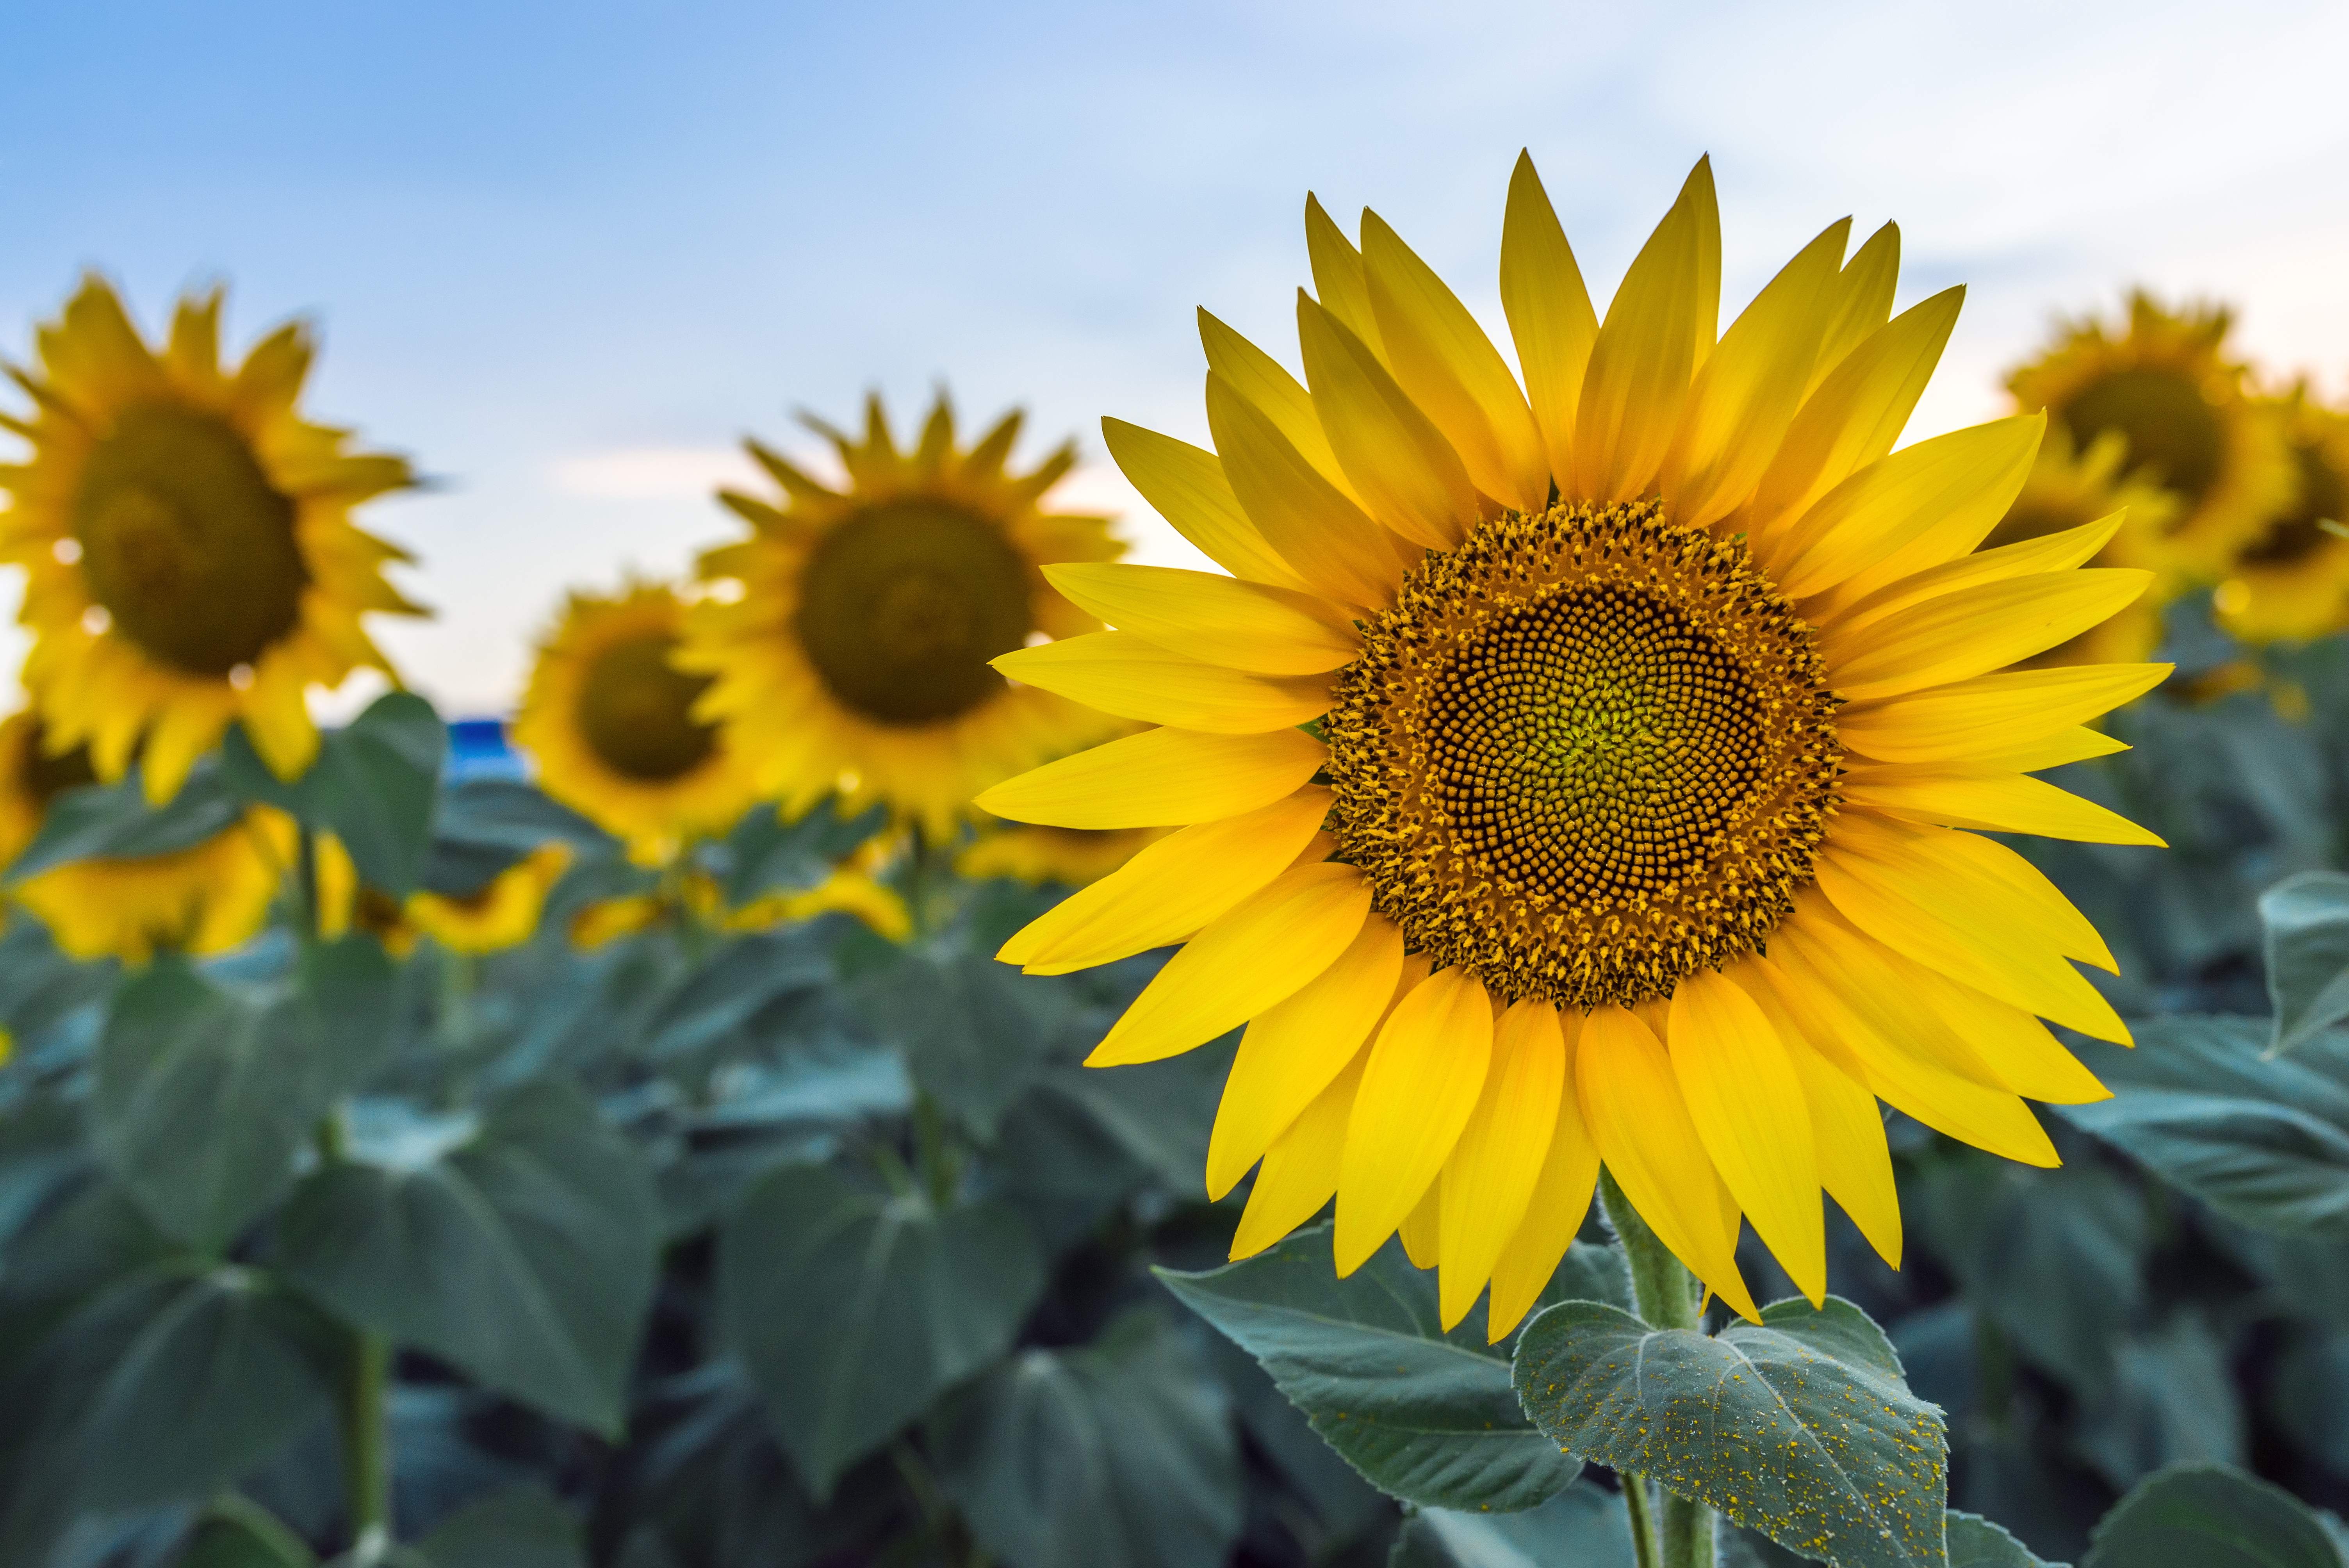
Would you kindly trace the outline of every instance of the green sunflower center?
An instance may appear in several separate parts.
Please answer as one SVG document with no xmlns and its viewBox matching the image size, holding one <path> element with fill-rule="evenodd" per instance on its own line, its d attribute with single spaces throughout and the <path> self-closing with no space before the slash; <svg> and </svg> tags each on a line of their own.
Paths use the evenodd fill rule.
<svg viewBox="0 0 2349 1568">
<path fill-rule="evenodd" d="M 295 627 L 309 574 L 295 536 L 295 503 L 273 487 L 244 438 L 220 417 L 185 407 L 154 405 L 126 409 L 88 458 L 72 509 L 72 526 L 88 590 L 119 632 L 157 661 L 193 675 L 220 677 L 252 663 Z"/>
<path fill-rule="evenodd" d="M 2199 502 L 2216 484 L 2226 461 L 2226 437 L 2219 415 L 2194 380 L 2170 370 L 2127 368 L 2107 372 L 2089 382 L 2055 410 L 2081 450 L 2106 430 L 2120 430 L 2127 440 L 2127 463 L 2149 470 L 2161 483 Z"/>
<path fill-rule="evenodd" d="M 678 640 L 667 632 L 652 632 L 612 643 L 590 660 L 576 708 L 580 731 L 593 753 L 611 769 L 635 780 L 657 783 L 677 779 L 700 765 L 716 748 L 716 730 L 690 716 L 693 704 L 710 684 L 710 677 L 680 672 L 668 662 Z"/>
<path fill-rule="evenodd" d="M 1807 878 L 1840 772 L 1831 696 L 1807 627 L 1752 566 L 1742 546 L 1670 524 L 1651 503 L 1501 517 L 1411 574 L 1397 605 L 1366 628 L 1364 655 L 1340 677 L 1327 726 L 1340 844 L 1372 884 L 1374 903 L 1439 965 L 1461 964 L 1501 995 L 1586 1006 L 1669 995 L 1679 977 L 1757 947 Z"/>
<path fill-rule="evenodd" d="M 795 628 L 822 680 L 839 702 L 873 721 L 895 727 L 939 724 L 969 711 L 1000 692 L 1006 683 L 987 661 L 1023 645 L 1034 625 L 1026 562 L 995 523 L 947 503 L 919 500 L 886 503 L 859 513 L 832 530 L 814 549 L 802 579 Z"/>
<path fill-rule="evenodd" d="M 2242 554 L 2243 563 L 2253 566 L 2289 567 L 2311 555 L 2338 536 L 2321 526 L 2324 521 L 2349 525 L 2349 477 L 2333 463 L 2330 452 L 2321 442 L 2296 442 L 2292 449 L 2300 483 L 2298 500 L 2291 510 L 2273 523 L 2260 542 Z"/>
</svg>

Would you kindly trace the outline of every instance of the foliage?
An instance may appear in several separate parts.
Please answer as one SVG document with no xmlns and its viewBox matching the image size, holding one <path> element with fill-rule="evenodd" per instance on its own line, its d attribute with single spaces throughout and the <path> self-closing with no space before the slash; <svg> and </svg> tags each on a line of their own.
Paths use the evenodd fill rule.
<svg viewBox="0 0 2349 1568">
<path fill-rule="evenodd" d="M 1819 1561 L 1893 1568 L 2343 1563 L 2349 1447 L 2349 643 L 2267 651 L 2252 679 L 2189 603 L 2172 629 L 2179 679 L 2113 721 L 2135 748 L 2056 776 L 2165 833 L 2172 851 L 2027 846 L 2114 941 L 2135 1049 L 2075 1042 L 2116 1098 L 2050 1114 L 2061 1169 L 2010 1166 L 1892 1119 L 1909 1237 L 1898 1274 L 1832 1218 L 1834 1299 L 1811 1308 L 1756 1248 L 1743 1255 L 1765 1321 L 1665 1327 L 1633 1294 L 1621 1239 L 1596 1213 L 1525 1327 L 1488 1346 L 1478 1313 L 1444 1333 L 1433 1283 L 1393 1244 L 1340 1281 L 1322 1228 L 1226 1264 L 1241 1195 L 1208 1204 L 1200 1171 L 1227 1044 L 1154 1066 L 1093 1073 L 1078 1066 L 1157 961 L 1050 978 L 1019 976 L 990 955 L 1051 893 L 952 878 L 928 845 L 894 862 L 917 930 L 896 944 L 843 916 L 730 930 L 722 912 L 817 885 L 884 824 L 760 810 L 679 864 L 653 870 L 524 783 L 445 779 L 440 720 L 402 695 L 327 738 L 309 775 L 280 784 L 235 735 L 160 812 L 130 784 L 69 793 L 12 872 L 182 845 L 264 799 L 343 843 L 369 886 L 462 898 L 546 842 L 573 856 L 529 944 L 484 956 L 319 937 L 300 873 L 261 940 L 221 960 L 76 965 L 20 915 L 0 937 L 0 1562 L 40 1566 L 712 1568 L 988 1563 L 1019 1568 L 1630 1565 L 1635 1527 L 1724 1515 L 1719 1568 Z M 574 917 L 620 897 L 659 912 L 602 946 L 574 945 Z M 388 1534 L 355 1532 L 353 1504 L 379 1454 L 391 1465 Z"/>
</svg>

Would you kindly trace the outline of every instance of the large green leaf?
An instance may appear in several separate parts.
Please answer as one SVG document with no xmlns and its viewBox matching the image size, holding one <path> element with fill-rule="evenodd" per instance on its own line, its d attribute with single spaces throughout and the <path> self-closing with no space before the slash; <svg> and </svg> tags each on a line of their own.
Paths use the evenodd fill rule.
<svg viewBox="0 0 2349 1568">
<path fill-rule="evenodd" d="M 495 1493 L 473 1503 L 440 1523 L 414 1550 L 433 1568 L 585 1568 L 586 1559 L 580 1522 L 559 1500 L 541 1487 L 527 1485 Z"/>
<path fill-rule="evenodd" d="M 2258 906 L 2264 928 L 2267 982 L 2276 1015 L 2269 1050 L 2276 1055 L 2297 1048 L 2349 1017 L 2349 874 L 2322 871 L 2302 872 L 2284 880 L 2261 895 Z"/>
<path fill-rule="evenodd" d="M 1490 1515 L 1426 1508 L 1408 1518 L 1389 1559 L 1389 1568 L 1635 1568 L 1635 1553 L 1622 1497 L 1586 1480 L 1576 1482 L 1536 1508 L 1519 1512 Z"/>
<path fill-rule="evenodd" d="M 2240 1462 L 2245 1459 L 2246 1432 L 2241 1401 L 2230 1369 L 2228 1346 L 2196 1313 L 2179 1310 L 2154 1334 L 2123 1337 L 2115 1346 L 2118 1376 L 2108 1396 L 2087 1413 L 2076 1447 L 2117 1491 L 2169 1464 L 2187 1461 Z"/>
<path fill-rule="evenodd" d="M 867 1011 L 884 1037 L 903 1050 L 915 1082 L 983 1140 L 992 1140 L 1004 1112 L 1027 1090 L 1032 1077 L 1072 1023 L 1075 999 L 1071 983 L 1056 977 L 1029 976 L 984 954 L 968 953 L 943 958 L 911 953 L 897 965 L 865 976 L 860 984 Z"/>
<path fill-rule="evenodd" d="M 485 1384 L 580 1425 L 616 1434 L 623 1422 L 625 1387 L 654 1285 L 662 1222 L 651 1177 L 637 1150 L 609 1129 L 577 1089 L 543 1079 L 493 1102 L 473 1139 L 409 1169 L 337 1163 L 305 1180 L 288 1202 L 280 1228 L 285 1267 L 293 1278 L 348 1319 L 451 1362 Z"/>
<path fill-rule="evenodd" d="M 1008 1205 L 988 1202 L 938 1210 L 916 1194 L 892 1196 L 864 1190 L 828 1168 L 779 1168 L 747 1191 L 722 1229 L 719 1241 L 719 1303 L 726 1331 L 760 1387 L 780 1439 L 819 1500 L 827 1498 L 843 1471 L 924 1413 L 946 1388 L 986 1368 L 1004 1354 L 1045 1284 L 1042 1262 L 1030 1234 Z"/>
<path fill-rule="evenodd" d="M 1909 1393 L 1892 1347 L 1863 1312 L 1833 1297 L 1818 1312 L 1797 1299 L 1766 1307 L 1762 1325 L 1735 1324 L 1716 1337 L 1683 1330 L 1656 1330 L 1612 1305 L 1569 1302 L 1547 1309 L 1523 1331 L 1516 1363 L 1516 1388 L 1539 1429 L 1561 1449 L 1658 1482 L 1780 1542 L 1847 1568 L 1940 1568 L 1944 1560 L 1945 1434 L 1940 1412 Z"/>
<path fill-rule="evenodd" d="M 643 1026 L 645 1049 L 655 1057 L 675 1056 L 703 1047 L 742 1026 L 777 997 L 823 984 L 833 974 L 828 955 L 803 930 L 783 930 L 737 936 L 685 975 L 657 1003 Z"/>
<path fill-rule="evenodd" d="M 2051 1564 L 2039 1558 L 2001 1525 L 1974 1514 L 1951 1510 L 1947 1516 L 1947 1534 L 1950 1568 L 2065 1568 L 2061 1564 Z"/>
<path fill-rule="evenodd" d="M 2140 1027 L 2136 1049 L 2088 1044 L 2081 1056 L 2116 1094 L 2098 1104 L 2057 1108 L 2065 1118 L 2128 1152 L 2160 1176 L 2246 1225 L 2280 1232 L 2349 1238 L 2349 1047 L 2332 1039 L 2313 1040 L 2285 1058 L 2266 1056 L 2268 1029 L 2256 1018 L 2189 1016 L 2159 1019 Z"/>
<path fill-rule="evenodd" d="M 1324 1438 L 1371 1482 L 1394 1496 L 1427 1506 L 1503 1511 L 1534 1507 L 1572 1481 L 1580 1466 L 1535 1429 L 1519 1407 L 1504 1348 L 1486 1345 L 1481 1309 L 1447 1335 L 1441 1329 L 1434 1274 L 1414 1269 L 1393 1242 L 1346 1280 L 1335 1277 L 1328 1226 L 1302 1231 L 1256 1257 L 1200 1274 L 1157 1271 L 1174 1294 L 1257 1359 Z"/>
<path fill-rule="evenodd" d="M 177 1568 L 314 1568 L 316 1558 L 306 1543 L 282 1522 L 241 1495 L 231 1493 L 217 1501 L 199 1522 Z"/>
<path fill-rule="evenodd" d="M 411 693 L 391 692 L 377 699 L 348 727 L 322 735 L 317 756 L 306 772 L 291 783 L 277 779 L 254 751 L 241 727 L 232 727 L 222 744 L 223 770 L 231 786 L 248 797 L 279 806 L 311 828 L 335 832 L 366 882 L 393 895 L 404 895 L 419 886 L 429 849 L 437 784 L 447 748 L 447 727 L 425 699 Z"/>
<path fill-rule="evenodd" d="M 393 974 L 376 944 L 357 939 L 306 950 L 292 984 L 258 994 L 216 985 L 178 962 L 161 961 L 126 985 L 110 1011 L 97 1053 L 97 1079 L 89 1110 L 93 1145 L 105 1164 L 163 1228 L 202 1248 L 221 1249 L 293 1182 L 293 1156 L 331 1099 L 379 1060 L 386 1039 Z"/>
<path fill-rule="evenodd" d="M 2179 1465 L 2152 1475 L 2127 1492 L 2099 1524 L 2082 1568 L 2342 1568 L 2343 1557 L 2317 1514 L 2282 1489 L 2225 1466 Z"/>
<path fill-rule="evenodd" d="M 769 892 L 802 890 L 822 884 L 841 861 L 885 825 L 886 810 L 878 805 L 854 817 L 843 816 L 831 803 L 823 803 L 788 822 L 773 806 L 762 804 L 746 813 L 722 841 L 703 846 L 700 852 L 722 882 L 730 904 L 746 903 Z"/>
<path fill-rule="evenodd" d="M 117 784 L 85 786 L 63 792 L 49 804 L 36 837 L 5 869 L 6 881 L 15 882 L 65 863 L 93 859 L 138 859 L 175 852 L 212 839 L 239 820 L 244 808 L 218 767 L 200 763 L 171 802 L 151 810 L 145 800 L 142 782 L 136 769 Z"/>
<path fill-rule="evenodd" d="M 1240 1530 L 1242 1500 L 1237 1438 L 1220 1383 L 1158 1313 L 1143 1307 L 1121 1317 L 1090 1346 L 1070 1350 L 1030 1349 L 1003 1363 L 948 1400 L 929 1426 L 930 1448 L 943 1481 L 982 1545 L 999 1559 L 1028 1568 L 1220 1568 Z"/>
</svg>

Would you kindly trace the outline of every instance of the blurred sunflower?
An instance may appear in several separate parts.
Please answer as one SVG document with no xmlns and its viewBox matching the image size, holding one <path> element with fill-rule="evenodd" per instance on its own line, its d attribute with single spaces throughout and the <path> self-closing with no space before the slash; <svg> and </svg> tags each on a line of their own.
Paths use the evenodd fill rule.
<svg viewBox="0 0 2349 1568">
<path fill-rule="evenodd" d="M 110 956 L 142 964 L 160 949 L 206 956 L 235 947 L 257 933 L 295 851 L 296 830 L 290 818 L 268 807 L 253 807 L 227 820 L 218 832 L 183 850 L 140 859 L 92 859 L 60 865 L 28 877 L 9 890 L 8 897 L 42 919 L 64 952 L 83 961 Z M 98 782 L 86 746 L 53 750 L 38 715 L 24 709 L 0 721 L 0 868 L 16 859 L 34 841 L 53 799 L 69 789 Z"/>
<path fill-rule="evenodd" d="M 1047 561 L 1109 562 L 1121 552 L 1102 517 L 1044 511 L 1041 498 L 1074 464 L 1065 445 L 1025 475 L 1006 467 L 1022 417 L 1009 414 L 967 450 L 957 447 L 951 408 L 942 393 L 910 452 L 897 447 L 878 398 L 868 399 L 863 440 L 810 419 L 834 445 L 849 481 L 843 491 L 828 489 L 756 440 L 747 449 L 783 491 L 779 503 L 727 490 L 719 499 L 752 527 L 751 537 L 705 552 L 699 570 L 719 590 L 695 610 L 682 662 L 715 680 L 697 712 L 723 723 L 735 744 L 757 761 L 761 790 L 794 816 L 835 793 L 851 811 L 877 801 L 942 844 L 957 836 L 978 789 L 1129 727 L 1052 693 L 1009 684 L 987 661 L 1040 637 L 1069 637 L 1099 626 L 1050 589 L 1039 569 Z"/>
<path fill-rule="evenodd" d="M 1072 888 L 1086 886 L 1121 868 L 1141 849 L 1165 834 L 1162 829 L 1087 830 L 999 824 L 981 826 L 956 858 L 956 872 L 971 880 L 999 878 L 1036 885 L 1057 884 Z"/>
<path fill-rule="evenodd" d="M 1307 382 L 1205 315 L 1211 453 L 1112 421 L 1111 448 L 1142 492 L 1231 576 L 1113 564 L 1054 567 L 1054 584 L 1119 629 L 1005 655 L 1006 673 L 1159 727 L 1046 766 L 978 797 L 998 816 L 1072 829 L 1179 828 L 1015 935 L 1003 958 L 1058 973 L 1185 941 L 1090 1058 L 1102 1066 L 1171 1057 L 1247 1024 L 1212 1137 L 1207 1185 L 1218 1196 L 1261 1161 L 1233 1252 L 1258 1251 L 1336 1199 L 1335 1260 L 1349 1274 L 1399 1229 L 1456 1324 L 1490 1282 L 1487 1328 L 1496 1339 L 1522 1319 L 1582 1220 L 1602 1161 L 1659 1237 L 1724 1301 L 1754 1315 L 1733 1257 L 1741 1212 L 1814 1302 L 1826 1288 L 1822 1185 L 1888 1259 L 1899 1259 L 1900 1220 L 1877 1097 L 1969 1143 L 2041 1166 L 2058 1157 L 2024 1099 L 2095 1100 L 2106 1092 L 2038 1020 L 2121 1041 L 2128 1031 L 2072 960 L 2113 964 L 2097 934 L 2025 860 L 1969 828 L 2149 844 L 2143 830 L 2027 775 L 2106 747 L 2081 725 L 2162 676 L 2148 664 L 1996 672 L 2081 634 L 2145 592 L 2146 571 L 2080 567 L 2111 542 L 2117 519 L 1974 554 L 2027 480 L 2044 424 L 2033 414 L 1892 449 L 1955 320 L 1957 289 L 1889 319 L 1899 239 L 1888 226 L 1846 263 L 1847 220 L 1805 248 L 1716 340 L 1720 240 L 1710 167 L 1700 164 L 1599 319 L 1529 160 L 1511 182 L 1499 284 L 1526 387 L 1448 288 L 1372 213 L 1357 246 L 1309 200 L 1306 224 L 1317 292 L 1297 302 Z"/>
<path fill-rule="evenodd" d="M 2220 624 L 2231 634 L 2251 643 L 2317 638 L 2349 627 L 2349 416 L 2317 400 L 2303 383 L 2273 405 L 2294 467 L 2293 500 L 2236 554 L 2212 601 Z"/>
<path fill-rule="evenodd" d="M 2096 319 L 2065 324 L 2052 348 L 2010 375 L 2008 386 L 2023 410 L 2045 409 L 2082 449 L 2110 430 L 2127 440 L 2126 467 L 2179 495 L 2181 504 L 2166 534 L 2168 548 L 2180 565 L 2208 583 L 2291 497 L 2292 474 L 2276 420 L 2246 389 L 2244 366 L 2226 356 L 2225 341 L 2233 322 L 2228 310 L 2208 305 L 2172 314 L 2140 290 L 2130 294 L 2127 329 L 2116 335 Z"/>
<path fill-rule="evenodd" d="M 562 844 L 546 844 L 518 860 L 470 893 L 452 894 L 419 890 L 402 899 L 364 882 L 346 848 L 329 832 L 316 841 L 320 934 L 332 941 L 356 930 L 375 936 L 394 956 L 406 957 L 422 936 L 456 954 L 482 954 L 522 945 L 535 933 L 547 894 L 571 861 L 570 851 Z"/>
<path fill-rule="evenodd" d="M 2177 494 L 2154 483 L 2141 473 L 2124 473 L 2127 439 L 2117 431 L 2106 431 L 2076 454 L 2067 429 L 2058 424 L 2050 428 L 2022 490 L 1978 549 L 1988 551 L 2069 531 L 2117 516 L 2119 529 L 2089 565 L 2146 569 L 2154 573 L 2153 588 L 2102 623 L 2023 663 L 2029 667 L 2139 661 L 2150 655 L 2161 642 L 2163 608 L 2187 586 L 2165 549 L 2169 529 L 2182 504 Z"/>
<path fill-rule="evenodd" d="M 757 799 L 752 769 L 738 742 L 694 712 L 711 682 L 680 668 L 675 659 L 688 612 L 684 599 L 665 584 L 635 583 L 615 598 L 572 593 L 556 626 L 543 642 L 512 734 L 515 744 L 536 758 L 541 788 L 625 842 L 637 862 L 654 866 L 673 860 L 687 843 L 730 829 Z"/>
<path fill-rule="evenodd" d="M 384 580 L 384 565 L 411 558 L 350 522 L 354 506 L 413 482 L 403 459 L 348 450 L 349 432 L 305 421 L 295 407 L 313 355 L 305 329 L 291 323 L 262 340 L 233 371 L 219 364 L 220 292 L 181 300 L 165 346 L 150 349 L 108 284 L 92 276 L 37 339 L 38 368 L 6 367 L 35 404 L 29 418 L 0 418 L 33 447 L 26 462 L 0 466 L 0 485 L 14 503 L 0 518 L 0 559 L 27 573 L 20 619 L 37 637 L 23 671 L 55 746 L 86 746 L 99 779 L 119 779 L 138 752 L 149 798 L 159 804 L 174 795 L 194 760 L 240 719 L 258 753 L 281 778 L 297 777 L 315 756 L 318 736 L 305 702 L 311 687 L 336 687 L 357 667 L 390 668 L 360 624 L 367 613 L 423 614 Z"/>
</svg>

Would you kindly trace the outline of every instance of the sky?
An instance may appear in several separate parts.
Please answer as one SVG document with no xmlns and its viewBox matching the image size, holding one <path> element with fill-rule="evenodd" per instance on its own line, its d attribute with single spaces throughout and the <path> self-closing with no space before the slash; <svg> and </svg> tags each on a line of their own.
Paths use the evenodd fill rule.
<svg viewBox="0 0 2349 1568">
<path fill-rule="evenodd" d="M 300 314 L 324 339 L 307 410 L 412 458 L 433 483 L 361 514 L 421 558 L 402 584 L 439 614 L 376 626 L 405 678 L 455 715 L 506 712 L 564 590 L 686 572 L 696 551 L 740 532 L 709 492 L 750 479 L 737 445 L 749 433 L 822 462 L 795 411 L 848 422 L 875 389 L 906 427 L 943 385 L 968 427 L 1023 406 L 1023 463 L 1073 436 L 1083 461 L 1060 495 L 1074 510 L 1113 510 L 1140 559 L 1198 563 L 1106 463 L 1097 421 L 1107 413 L 1205 443 L 1196 304 L 1296 364 L 1292 290 L 1309 280 L 1300 217 L 1309 189 L 1344 222 L 1371 205 L 1496 329 L 1499 224 L 1511 162 L 1528 148 L 1601 300 L 1699 155 L 1711 154 L 1722 200 L 1727 312 L 1830 221 L 1902 225 L 1902 304 L 1962 281 L 1969 304 L 1911 438 L 2001 413 L 2000 377 L 2063 316 L 2111 309 L 2129 284 L 2235 304 L 2242 352 L 2349 396 L 2349 5 L 2115 3 L 1613 5 L 1481 3 L 856 4 L 195 0 L 0 1 L 0 47 L 11 60 L 0 131 L 0 357 L 18 361 L 86 268 L 111 275 L 151 326 L 181 288 L 225 280 L 233 342 Z"/>
</svg>

